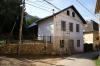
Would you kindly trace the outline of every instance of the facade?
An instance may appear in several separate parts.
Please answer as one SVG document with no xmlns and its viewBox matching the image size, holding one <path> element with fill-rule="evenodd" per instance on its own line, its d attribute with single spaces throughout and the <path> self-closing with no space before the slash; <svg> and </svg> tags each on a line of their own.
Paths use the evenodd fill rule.
<svg viewBox="0 0 100 66">
<path fill-rule="evenodd" d="M 96 5 L 96 7 L 95 12 L 100 14 L 100 0 L 97 0 Z"/>
<path fill-rule="evenodd" d="M 93 50 L 96 50 L 98 45 L 99 45 L 99 27 L 98 23 L 95 23 L 97 22 L 90 20 L 92 21 L 87 21 L 87 23 L 85 27 L 84 28 L 84 43 L 91 44 L 93 44 Z"/>
<path fill-rule="evenodd" d="M 52 43 L 54 52 L 59 53 L 67 53 L 69 54 L 77 52 L 83 52 L 83 26 L 86 22 L 85 21 L 79 13 L 74 6 L 71 6 L 61 11 L 50 16 L 40 20 L 36 23 L 38 23 L 38 39 L 41 40 L 45 39 L 47 41 L 45 42 L 50 42 Z"/>
<path fill-rule="evenodd" d="M 99 18 L 98 16 L 99 20 L 99 44 L 100 46 L 100 0 L 97 0 L 96 5 L 95 13 L 98 14 L 99 14 Z M 99 47 L 99 48 L 100 48 L 100 47 Z"/>
</svg>

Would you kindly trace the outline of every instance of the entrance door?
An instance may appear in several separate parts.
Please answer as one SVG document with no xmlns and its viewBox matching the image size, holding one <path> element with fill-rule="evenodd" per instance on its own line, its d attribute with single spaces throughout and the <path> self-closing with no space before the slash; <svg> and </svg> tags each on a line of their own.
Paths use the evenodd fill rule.
<svg viewBox="0 0 100 66">
<path fill-rule="evenodd" d="M 74 45 L 74 40 L 70 40 L 69 43 L 69 48 L 72 54 L 73 53 L 75 52 Z"/>
</svg>

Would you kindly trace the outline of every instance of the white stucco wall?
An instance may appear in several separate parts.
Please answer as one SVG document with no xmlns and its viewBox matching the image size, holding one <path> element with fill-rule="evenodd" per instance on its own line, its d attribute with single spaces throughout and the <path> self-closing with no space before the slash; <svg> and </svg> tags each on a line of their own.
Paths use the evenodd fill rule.
<svg viewBox="0 0 100 66">
<path fill-rule="evenodd" d="M 81 20 L 78 15 L 75 14 L 75 17 L 69 16 L 67 16 L 67 12 L 65 11 L 59 14 L 54 17 L 54 21 L 53 18 L 50 18 L 46 20 L 39 23 L 38 26 L 38 36 L 57 36 L 53 39 L 52 39 L 54 43 L 53 43 L 57 51 L 58 50 L 60 49 L 60 40 L 64 39 L 63 38 L 63 34 L 65 38 L 64 40 L 66 41 L 67 39 L 71 40 L 70 39 L 74 40 L 74 50 L 77 52 L 82 52 L 83 50 L 83 24 Z M 66 31 L 62 31 L 61 30 L 61 21 L 66 21 Z M 71 32 L 69 33 L 71 34 L 67 34 L 68 32 L 67 31 L 69 31 L 69 24 L 70 22 L 73 23 L 73 30 L 75 31 Z M 79 24 L 80 26 L 80 32 L 76 32 L 76 24 Z M 80 40 L 80 47 L 77 47 L 77 40 Z M 74 9 L 69 9 L 70 13 L 70 16 L 72 14 L 73 10 Z M 65 46 L 69 43 L 65 43 L 64 51 L 65 50 L 66 51 L 67 46 Z"/>
<path fill-rule="evenodd" d="M 63 13 L 58 14 L 55 18 L 55 20 L 54 20 L 54 29 L 56 30 L 54 32 L 55 32 L 55 36 L 59 36 L 60 37 L 60 39 L 58 39 L 58 43 L 59 43 L 59 40 L 62 40 L 63 37 L 62 37 L 63 36 L 63 32 L 64 32 L 64 34 L 67 37 L 68 36 L 67 32 L 69 28 L 69 23 L 73 23 L 73 32 L 70 32 L 68 39 L 71 39 L 74 40 L 74 48 L 76 52 L 82 52 L 83 51 L 83 25 L 82 22 L 78 16 L 78 15 L 75 15 L 75 17 L 72 17 L 72 16 L 67 16 L 67 14 L 65 10 Z M 67 30 L 66 31 L 61 31 L 61 21 L 66 21 L 66 28 Z M 80 32 L 76 32 L 76 24 L 79 24 L 80 25 Z M 80 47 L 77 47 L 77 40 L 80 40 Z M 73 11 L 72 9 L 69 9 L 70 12 L 70 15 Z M 59 49 L 59 45 L 55 45 L 58 46 Z M 55 44 L 57 44 L 57 42 Z M 65 47 L 65 48 L 67 48 Z M 61 37 L 60 36 L 61 36 Z M 67 40 L 67 39 L 66 40 Z M 57 41 L 57 40 L 56 40 Z"/>
<path fill-rule="evenodd" d="M 85 34 L 84 35 L 84 43 L 89 43 L 87 44 L 93 43 L 93 33 L 87 33 Z"/>
<path fill-rule="evenodd" d="M 52 18 L 50 18 L 44 21 L 40 22 L 39 21 L 38 28 L 38 38 L 39 40 L 43 39 L 42 37 L 44 36 L 44 39 L 49 39 L 47 40 L 49 41 L 50 40 L 49 36 L 51 36 L 52 38 L 54 31 L 54 27 Z M 48 38 L 47 37 L 48 35 Z"/>
</svg>

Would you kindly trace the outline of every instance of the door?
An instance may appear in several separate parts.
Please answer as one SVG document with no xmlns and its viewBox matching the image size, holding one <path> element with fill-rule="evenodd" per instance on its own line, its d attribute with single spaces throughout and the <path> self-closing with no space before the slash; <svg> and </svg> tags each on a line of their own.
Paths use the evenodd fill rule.
<svg viewBox="0 0 100 66">
<path fill-rule="evenodd" d="M 69 43 L 69 48 L 71 52 L 71 53 L 75 53 L 74 44 L 74 40 L 70 40 Z"/>
</svg>

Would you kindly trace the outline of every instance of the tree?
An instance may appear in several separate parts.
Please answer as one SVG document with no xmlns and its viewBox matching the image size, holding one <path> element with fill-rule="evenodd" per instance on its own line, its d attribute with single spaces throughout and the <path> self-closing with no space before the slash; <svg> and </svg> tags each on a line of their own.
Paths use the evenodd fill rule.
<svg viewBox="0 0 100 66">
<path fill-rule="evenodd" d="M 9 33 L 10 33 L 11 30 L 15 22 L 17 17 L 21 18 L 20 17 L 21 7 L 20 8 L 21 0 L 0 0 L 0 34 Z"/>
<path fill-rule="evenodd" d="M 26 13 L 25 17 L 26 23 L 26 25 L 30 25 L 34 22 L 35 22 L 40 19 L 41 18 L 39 18 L 36 16 L 32 16 Z"/>
<path fill-rule="evenodd" d="M 35 17 L 37 16 L 32 16 L 28 14 L 25 15 L 25 20 L 23 26 L 23 39 L 33 39 L 33 37 L 36 33 L 37 35 L 37 24 L 35 27 L 31 27 L 29 28 L 28 26 L 35 22 L 39 20 L 41 18 Z M 34 33 L 34 31 L 35 31 L 35 32 Z"/>
</svg>

